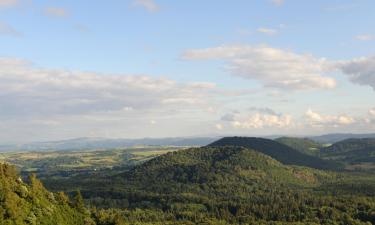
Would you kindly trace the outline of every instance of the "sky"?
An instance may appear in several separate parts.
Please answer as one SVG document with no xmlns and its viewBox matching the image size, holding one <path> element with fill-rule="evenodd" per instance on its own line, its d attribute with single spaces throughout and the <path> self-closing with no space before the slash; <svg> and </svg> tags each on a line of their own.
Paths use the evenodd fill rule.
<svg viewBox="0 0 375 225">
<path fill-rule="evenodd" d="M 375 27 L 374 0 L 237 0 L 227 1 L 207 0 L 203 1 L 131 0 L 82 1 L 71 0 L 0 0 L 0 130 L 0 143 L 20 143 L 85 137 L 125 138 L 245 135 L 250 136 L 279 135 L 315 135 L 329 133 L 367 133 L 375 131 Z"/>
</svg>

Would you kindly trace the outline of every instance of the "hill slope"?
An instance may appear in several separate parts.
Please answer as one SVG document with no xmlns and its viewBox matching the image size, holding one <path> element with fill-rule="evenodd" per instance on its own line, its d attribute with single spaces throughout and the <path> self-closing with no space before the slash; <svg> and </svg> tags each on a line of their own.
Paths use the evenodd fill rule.
<svg viewBox="0 0 375 225">
<path fill-rule="evenodd" d="M 218 146 L 238 146 L 253 149 L 269 156 L 285 164 L 290 165 L 294 165 L 305 166 L 320 169 L 336 169 L 340 167 L 340 165 L 333 162 L 320 159 L 320 158 L 304 154 L 296 150 L 285 145 L 272 140 L 262 138 L 240 137 L 227 137 L 219 140 L 207 146 L 213 147 Z"/>
<path fill-rule="evenodd" d="M 275 141 L 288 146 L 305 154 L 314 155 L 316 155 L 315 156 L 319 154 L 319 149 L 323 147 L 323 145 L 310 139 L 306 138 L 286 137 L 281 137 L 276 139 L 275 140 Z"/>
<path fill-rule="evenodd" d="M 34 176 L 30 178 L 30 185 L 23 183 L 20 179 L 14 167 L 8 165 L 0 164 L 0 224 L 38 224 L 42 225 L 59 224 L 69 225 L 92 224 L 90 219 L 86 213 L 83 205 L 77 205 L 77 208 L 72 207 L 67 197 L 62 193 L 54 194 L 46 190 L 40 181 L 35 178 Z"/>
<path fill-rule="evenodd" d="M 328 153 L 326 154 L 333 153 L 331 154 L 336 153 L 350 152 L 350 151 L 362 149 L 367 148 L 373 148 L 375 152 L 375 138 L 366 138 L 358 139 L 350 138 L 352 139 L 348 139 L 338 142 L 337 142 L 330 146 L 323 149 L 322 148 L 322 153 Z"/>
<path fill-rule="evenodd" d="M 219 176 L 227 182 L 232 182 L 242 180 L 248 180 L 253 183 L 260 182 L 265 182 L 264 185 L 268 183 L 278 183 L 299 184 L 303 185 L 308 184 L 315 184 L 319 179 L 313 174 L 323 174 L 313 170 L 290 167 L 284 165 L 270 157 L 253 150 L 242 147 L 205 147 L 168 153 L 145 163 L 124 174 L 129 180 L 151 183 L 167 182 L 184 184 L 199 183 L 205 183 L 217 180 Z"/>
<path fill-rule="evenodd" d="M 101 183 L 91 184 L 85 194 L 90 200 L 94 204 L 106 207 L 117 206 L 132 209 L 154 209 L 165 212 L 166 218 L 179 221 L 184 220 L 191 222 L 185 224 L 333 224 L 333 221 L 342 221 L 342 224 L 366 224 L 366 221 L 375 221 L 375 217 L 371 217 L 371 209 L 375 203 L 372 198 L 367 200 L 343 197 L 326 197 L 314 194 L 311 190 L 326 182 L 330 183 L 337 178 L 334 173 L 321 171 L 304 167 L 287 166 L 260 152 L 242 147 L 226 146 L 228 147 L 206 147 L 183 150 L 166 154 L 153 159 L 126 172 L 110 178 Z M 99 186 L 102 191 L 97 191 Z"/>
<path fill-rule="evenodd" d="M 350 164 L 352 168 L 369 169 L 375 169 L 375 138 L 366 138 L 362 139 L 349 139 L 342 141 L 336 143 L 328 147 L 321 149 L 320 154 L 322 158 L 334 160 Z"/>
</svg>

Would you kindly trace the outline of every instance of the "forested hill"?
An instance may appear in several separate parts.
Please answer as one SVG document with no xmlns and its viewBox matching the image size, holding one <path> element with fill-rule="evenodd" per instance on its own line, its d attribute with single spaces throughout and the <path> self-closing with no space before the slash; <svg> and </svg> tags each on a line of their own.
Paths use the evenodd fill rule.
<svg viewBox="0 0 375 225">
<path fill-rule="evenodd" d="M 348 139 L 335 143 L 332 145 L 323 149 L 322 148 L 322 153 L 338 153 L 349 152 L 354 150 L 358 150 L 366 148 L 372 148 L 375 152 L 375 138 L 367 138 L 357 139 L 351 138 L 353 139 Z"/>
<path fill-rule="evenodd" d="M 283 164 L 305 166 L 313 168 L 322 169 L 336 169 L 340 168 L 340 164 L 334 162 L 321 159 L 320 158 L 302 153 L 290 147 L 273 140 L 261 138 L 245 137 L 225 137 L 207 146 L 213 147 L 220 146 L 238 146 L 253 149 L 269 156 L 283 163 Z"/>
<path fill-rule="evenodd" d="M 323 144 L 317 142 L 307 138 L 287 137 L 281 137 L 276 139 L 275 140 L 275 141 L 288 146 L 305 154 L 317 156 L 318 155 L 320 150 L 323 146 Z"/>
<path fill-rule="evenodd" d="M 94 223 L 90 218 L 89 212 L 85 208 L 83 204 L 83 200 L 78 196 L 75 201 L 70 201 L 66 195 L 60 192 L 55 194 L 50 192 L 45 189 L 40 181 L 34 176 L 30 176 L 30 185 L 26 184 L 20 179 L 18 174 L 14 167 L 4 164 L 0 164 L 0 224 L 19 225 L 29 224 L 32 225 L 50 225 L 54 224 L 69 225 L 75 225 L 84 224 L 89 225 Z"/>
<path fill-rule="evenodd" d="M 330 159 L 343 162 L 348 164 L 349 168 L 362 169 L 370 169 L 374 170 L 375 166 L 375 138 L 366 138 L 362 139 L 349 139 L 342 141 L 336 143 L 328 147 L 321 149 L 320 154 L 321 158 Z"/>
<path fill-rule="evenodd" d="M 306 184 L 316 184 L 319 180 L 317 174 L 325 174 L 319 171 L 290 167 L 286 166 L 272 158 L 256 151 L 242 147 L 204 147 L 179 151 L 165 154 L 136 167 L 123 175 L 128 180 L 147 183 L 146 189 L 151 184 L 159 184 L 164 182 L 181 185 L 182 184 L 202 184 L 222 179 L 227 182 L 224 183 L 248 180 L 266 186 L 271 183 Z M 154 189 L 159 187 L 151 187 Z"/>
<path fill-rule="evenodd" d="M 258 151 L 242 147 L 225 146 L 223 147 L 206 147 L 189 149 L 168 153 L 137 166 L 128 172 L 122 173 L 99 185 L 105 191 L 95 192 L 92 187 L 85 194 L 93 204 L 109 207 L 118 206 L 133 210 L 138 209 L 152 209 L 165 216 L 165 220 L 173 221 L 175 225 L 178 220 L 182 224 L 307 224 L 340 224 L 344 225 L 367 224 L 375 220 L 375 215 L 372 215 L 373 199 L 359 198 L 347 196 L 325 196 L 311 191 L 337 179 L 335 173 L 321 171 L 309 168 L 285 165 Z"/>
</svg>

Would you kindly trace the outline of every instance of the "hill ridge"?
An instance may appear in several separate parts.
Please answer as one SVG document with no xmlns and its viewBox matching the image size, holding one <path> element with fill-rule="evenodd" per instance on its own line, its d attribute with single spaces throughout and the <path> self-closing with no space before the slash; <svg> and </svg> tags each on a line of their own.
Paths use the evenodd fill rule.
<svg viewBox="0 0 375 225">
<path fill-rule="evenodd" d="M 237 136 L 233 137 L 225 137 L 208 145 L 209 147 L 222 146 L 240 146 L 249 148 L 260 152 L 264 154 L 268 155 L 284 164 L 293 165 L 304 166 L 319 169 L 337 169 L 341 166 L 336 163 L 318 158 L 318 157 L 313 156 L 302 153 L 286 145 L 280 143 L 276 141 L 268 139 L 256 137 L 240 137 Z"/>
</svg>

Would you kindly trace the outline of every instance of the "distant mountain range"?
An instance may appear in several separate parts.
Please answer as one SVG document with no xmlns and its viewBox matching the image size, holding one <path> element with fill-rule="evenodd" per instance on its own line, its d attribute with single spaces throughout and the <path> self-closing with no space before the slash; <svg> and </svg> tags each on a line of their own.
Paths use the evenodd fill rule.
<svg viewBox="0 0 375 225">
<path fill-rule="evenodd" d="M 129 147 L 142 145 L 149 146 L 203 146 L 216 141 L 220 137 L 184 137 L 178 138 L 155 138 L 133 139 L 117 139 L 95 138 L 81 138 L 65 140 L 58 141 L 44 142 L 37 142 L 28 144 L 12 145 L 0 145 L 0 151 L 51 151 L 49 150 L 58 151 L 80 150 L 97 149 L 108 149 Z"/>
<path fill-rule="evenodd" d="M 0 145 L 0 151 L 46 151 L 53 150 L 57 151 L 74 150 L 103 149 L 120 148 L 143 145 L 148 146 L 205 146 L 221 138 L 222 137 L 183 137 L 161 138 L 126 139 L 93 138 L 83 137 L 85 138 L 80 138 L 56 141 L 38 142 L 23 144 L 14 144 Z M 329 134 L 318 136 L 314 136 L 306 137 L 312 140 L 324 144 L 332 144 L 346 139 L 357 138 L 375 138 L 375 134 L 361 134 L 339 133 L 337 134 Z M 274 139 L 281 137 L 282 136 L 267 136 L 267 138 Z M 279 142 L 285 144 L 287 144 L 282 142 L 285 141 L 293 143 L 296 140 L 285 140 Z"/>
<path fill-rule="evenodd" d="M 310 139 L 321 143 L 328 144 L 332 144 L 336 142 L 342 141 L 346 139 L 351 139 L 370 138 L 375 138 L 375 133 L 363 134 L 342 133 L 341 133 L 335 133 L 333 134 L 329 134 L 317 136 L 313 136 L 307 137 Z"/>
</svg>

